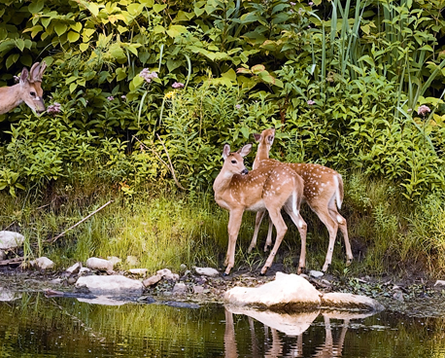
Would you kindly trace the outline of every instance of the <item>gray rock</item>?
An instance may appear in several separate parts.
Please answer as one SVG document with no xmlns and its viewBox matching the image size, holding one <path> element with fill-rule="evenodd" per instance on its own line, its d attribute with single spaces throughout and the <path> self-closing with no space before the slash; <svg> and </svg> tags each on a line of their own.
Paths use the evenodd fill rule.
<svg viewBox="0 0 445 358">
<path fill-rule="evenodd" d="M 346 293 L 338 293 L 331 292 L 322 295 L 321 299 L 323 307 L 339 309 L 356 310 L 374 311 L 378 312 L 384 310 L 384 306 L 383 306 L 377 301 L 371 298 L 365 296 L 357 295 Z"/>
<path fill-rule="evenodd" d="M 324 273 L 320 271 L 312 270 L 309 272 L 309 276 L 310 276 L 317 279 L 322 278 L 320 277 L 324 276 Z"/>
<path fill-rule="evenodd" d="M 24 236 L 16 232 L 8 231 L 0 231 L 0 249 L 12 249 L 17 247 L 21 247 L 23 244 L 25 239 Z"/>
<path fill-rule="evenodd" d="M 140 276 L 145 277 L 148 271 L 149 270 L 142 268 L 138 268 L 140 269 L 132 269 L 128 270 L 129 273 L 136 276 Z"/>
<path fill-rule="evenodd" d="M 141 295 L 143 291 L 143 285 L 140 281 L 132 279 L 126 277 L 121 275 L 99 276 L 91 275 L 93 276 L 86 276 L 80 277 L 77 281 L 75 285 L 77 288 L 81 288 L 85 287 L 92 293 L 98 295 L 115 295 L 113 296 L 122 295 Z"/>
<path fill-rule="evenodd" d="M 8 302 L 16 300 L 21 298 L 22 296 L 22 294 L 2 287 L 0 287 L 0 302 Z"/>
<path fill-rule="evenodd" d="M 162 278 L 163 279 L 175 281 L 177 281 L 179 280 L 179 276 L 178 274 L 174 274 L 168 269 L 157 270 L 157 275 L 160 275 Z"/>
<path fill-rule="evenodd" d="M 198 275 L 201 275 L 211 277 L 217 277 L 220 275 L 219 271 L 213 268 L 207 267 L 204 268 L 200 267 L 193 267 L 193 268 Z"/>
<path fill-rule="evenodd" d="M 182 295 L 187 294 L 187 287 L 185 283 L 179 282 L 178 284 L 177 282 L 173 288 L 172 293 L 174 295 Z"/>
<path fill-rule="evenodd" d="M 36 267 L 42 270 L 45 270 L 50 269 L 54 267 L 54 262 L 49 259 L 46 257 L 40 257 L 36 259 L 31 261 L 30 264 L 31 266 Z"/>
<path fill-rule="evenodd" d="M 113 266 L 114 266 L 112 262 L 104 259 L 94 257 L 90 258 L 86 261 L 86 266 L 91 269 L 94 270 L 105 271 L 109 274 L 111 274 L 115 271 L 113 271 Z"/>
<path fill-rule="evenodd" d="M 70 267 L 66 269 L 66 272 L 70 275 L 72 275 L 78 273 L 82 267 L 82 263 L 80 262 L 78 262 L 76 263 Z"/>
<path fill-rule="evenodd" d="M 152 286 L 156 284 L 160 281 L 162 280 L 162 276 L 157 274 L 158 275 L 154 275 L 148 278 L 142 282 L 145 287 L 147 287 Z"/>
</svg>

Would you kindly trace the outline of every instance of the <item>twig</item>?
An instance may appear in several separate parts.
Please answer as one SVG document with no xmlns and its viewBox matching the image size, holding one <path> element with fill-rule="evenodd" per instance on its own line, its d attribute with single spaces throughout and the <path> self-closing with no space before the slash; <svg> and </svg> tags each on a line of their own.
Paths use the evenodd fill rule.
<svg viewBox="0 0 445 358">
<path fill-rule="evenodd" d="M 80 224 L 85 221 L 98 212 L 114 201 L 112 199 L 105 204 L 75 224 L 55 237 L 54 237 L 51 239 L 47 240 L 47 242 L 52 243 L 56 241 L 58 239 L 63 236 L 69 231 L 76 227 Z"/>
<path fill-rule="evenodd" d="M 16 257 L 16 258 L 5 260 L 1 260 L 0 262 L 0 266 L 5 266 L 13 264 L 17 264 L 23 261 L 24 259 L 24 257 Z"/>
<path fill-rule="evenodd" d="M 159 134 L 156 133 L 156 135 L 161 143 L 167 156 L 170 166 L 169 168 L 173 176 L 173 178 L 176 184 L 179 188 L 183 190 L 187 190 L 180 184 L 176 177 L 174 169 L 168 152 L 162 140 L 159 135 Z"/>
<path fill-rule="evenodd" d="M 140 141 L 137 137 L 133 135 L 133 138 L 137 141 L 138 141 L 140 145 L 144 147 L 145 149 L 149 149 L 161 162 L 163 164 L 170 170 L 170 168 L 169 166 L 160 156 L 153 148 L 149 147 L 144 143 Z"/>
<path fill-rule="evenodd" d="M 151 150 L 158 158 L 170 171 L 177 186 L 181 189 L 186 191 L 187 189 L 182 186 L 177 179 L 175 173 L 172 163 L 167 150 L 159 135 L 157 134 L 156 134 L 164 149 L 166 153 L 170 165 L 165 162 L 153 148 L 148 147 L 136 137 L 134 135 L 133 138 L 134 138 L 142 145 L 147 149 Z"/>
</svg>

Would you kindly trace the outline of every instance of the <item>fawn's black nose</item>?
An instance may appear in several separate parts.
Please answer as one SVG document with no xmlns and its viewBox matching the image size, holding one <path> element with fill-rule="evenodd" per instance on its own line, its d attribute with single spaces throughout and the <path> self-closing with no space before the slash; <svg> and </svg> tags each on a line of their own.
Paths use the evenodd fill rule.
<svg viewBox="0 0 445 358">
<path fill-rule="evenodd" d="M 246 169 L 245 169 L 240 173 L 243 175 L 244 175 L 248 174 L 248 170 Z"/>
</svg>

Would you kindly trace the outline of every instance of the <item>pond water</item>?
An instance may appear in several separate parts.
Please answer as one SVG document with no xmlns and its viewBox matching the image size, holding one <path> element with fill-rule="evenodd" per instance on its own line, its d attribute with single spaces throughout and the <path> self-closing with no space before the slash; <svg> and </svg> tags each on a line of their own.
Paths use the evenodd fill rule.
<svg viewBox="0 0 445 358">
<path fill-rule="evenodd" d="M 204 305 L 197 307 L 173 307 L 174 303 L 159 304 L 111 302 L 107 306 L 73 298 L 58 297 L 48 298 L 41 293 L 22 293 L 11 301 L 0 301 L 0 357 L 201 357 L 404 357 L 445 357 L 445 318 L 416 318 L 404 316 L 385 311 L 372 316 L 347 314 L 339 312 L 317 312 L 294 315 L 277 315 L 251 311 L 242 313 L 229 310 L 220 305 Z"/>
</svg>

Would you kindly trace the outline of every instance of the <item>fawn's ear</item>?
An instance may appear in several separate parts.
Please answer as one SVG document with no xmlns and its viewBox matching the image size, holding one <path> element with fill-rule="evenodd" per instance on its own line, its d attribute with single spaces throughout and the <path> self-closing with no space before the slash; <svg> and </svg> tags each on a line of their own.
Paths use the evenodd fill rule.
<svg viewBox="0 0 445 358">
<path fill-rule="evenodd" d="M 275 137 L 275 129 L 271 129 L 271 134 L 268 135 L 266 139 L 267 139 L 267 142 L 271 145 L 272 145 Z"/>
<path fill-rule="evenodd" d="M 244 146 L 236 152 L 238 153 L 243 157 L 247 156 L 250 152 L 252 148 L 252 144 L 250 143 Z"/>
<path fill-rule="evenodd" d="M 255 133 L 253 135 L 256 142 L 258 142 L 260 140 L 261 136 L 261 134 Z"/>
<path fill-rule="evenodd" d="M 224 160 L 226 160 L 230 153 L 230 146 L 227 144 L 225 144 L 223 150 L 222 156 Z"/>
</svg>

